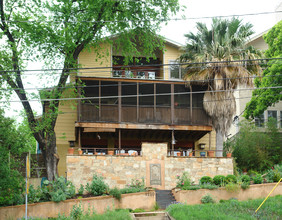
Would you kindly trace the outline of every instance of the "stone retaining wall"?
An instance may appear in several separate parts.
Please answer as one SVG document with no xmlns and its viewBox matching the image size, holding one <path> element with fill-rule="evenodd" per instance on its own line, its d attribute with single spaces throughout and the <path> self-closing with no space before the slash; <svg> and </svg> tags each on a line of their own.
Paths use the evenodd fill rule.
<svg viewBox="0 0 282 220">
<path fill-rule="evenodd" d="M 192 190 L 181 190 L 179 191 L 173 190 L 173 194 L 177 202 L 185 203 L 190 205 L 197 204 L 201 204 L 201 199 L 204 195 L 209 194 L 213 196 L 217 201 L 221 200 L 228 200 L 232 198 L 236 198 L 240 201 L 251 199 L 265 198 L 271 191 L 275 186 L 278 183 L 267 183 L 269 184 L 265 184 L 251 185 L 250 188 L 246 189 L 245 190 L 241 189 L 237 192 L 230 192 L 222 188 L 210 190 L 206 189 Z M 278 195 L 282 195 L 282 183 L 280 183 L 276 188 L 271 195 L 272 196 Z"/>
<path fill-rule="evenodd" d="M 142 156 L 120 156 L 100 155 L 96 156 L 92 155 L 71 155 L 67 156 L 67 172 L 68 180 L 72 180 L 77 189 L 81 184 L 85 184 L 90 182 L 94 173 L 102 175 L 111 188 L 113 187 L 124 188 L 126 185 L 131 183 L 132 179 L 139 179 L 144 178 L 146 186 L 154 187 L 160 189 L 171 189 L 175 187 L 177 180 L 176 176 L 181 174 L 185 171 L 187 171 L 191 177 L 192 181 L 197 183 L 201 177 L 207 175 L 212 177 L 216 175 L 222 175 L 233 174 L 233 158 L 225 158 L 177 157 L 167 157 L 167 143 L 142 143 Z"/>
<path fill-rule="evenodd" d="M 147 210 L 151 210 L 155 204 L 155 191 L 150 191 L 148 192 L 134 193 L 122 195 L 121 201 L 119 201 L 111 196 L 106 196 L 94 197 L 79 199 L 74 199 L 63 201 L 58 203 L 52 202 L 48 202 L 29 204 L 28 207 L 28 217 L 36 217 L 40 218 L 57 217 L 59 213 L 64 215 L 69 216 L 73 206 L 81 204 L 81 206 L 86 212 L 89 207 L 91 211 L 95 211 L 97 213 L 102 213 L 109 209 L 115 209 L 120 208 L 124 209 L 129 208 L 134 209 L 139 208 Z M 19 219 L 25 217 L 25 205 L 16 205 L 18 206 L 0 207 L 0 220 L 6 220 Z"/>
</svg>

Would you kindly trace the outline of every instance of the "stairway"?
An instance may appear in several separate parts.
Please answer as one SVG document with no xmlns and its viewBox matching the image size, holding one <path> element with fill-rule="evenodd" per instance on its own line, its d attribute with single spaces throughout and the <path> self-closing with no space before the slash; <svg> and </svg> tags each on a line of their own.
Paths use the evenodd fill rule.
<svg viewBox="0 0 282 220">
<path fill-rule="evenodd" d="M 160 208 L 161 209 L 166 209 L 170 204 L 175 202 L 176 201 L 171 191 L 172 190 L 156 190 L 156 201 Z"/>
</svg>

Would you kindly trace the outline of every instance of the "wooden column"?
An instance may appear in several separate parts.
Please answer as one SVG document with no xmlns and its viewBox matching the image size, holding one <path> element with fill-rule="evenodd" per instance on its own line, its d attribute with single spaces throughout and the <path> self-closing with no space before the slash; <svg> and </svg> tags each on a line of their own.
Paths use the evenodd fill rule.
<svg viewBox="0 0 282 220">
<path fill-rule="evenodd" d="M 81 99 L 79 99 L 78 102 L 78 107 L 77 111 L 78 109 L 77 114 L 78 112 L 77 117 L 77 121 L 81 121 Z M 79 81 L 78 86 L 78 97 L 81 98 L 81 84 Z"/>
<path fill-rule="evenodd" d="M 192 87 L 190 84 L 189 88 L 190 86 L 190 112 L 191 124 L 193 124 L 193 106 L 192 101 L 193 103 L 192 92 Z"/>
<path fill-rule="evenodd" d="M 172 148 L 172 153 L 173 155 L 171 156 L 174 156 L 174 149 L 175 141 L 174 134 L 174 130 L 172 130 L 171 144 Z"/>
<path fill-rule="evenodd" d="M 152 84 L 154 85 L 154 121 L 156 121 L 156 83 Z"/>
<path fill-rule="evenodd" d="M 121 106 L 122 98 L 121 97 L 122 95 L 121 84 L 122 86 L 121 82 L 118 82 L 118 121 L 121 122 L 121 114 L 122 114 L 121 110 Z"/>
<path fill-rule="evenodd" d="M 78 127 L 78 147 L 81 148 L 81 129 L 84 129 L 80 127 Z"/>
<path fill-rule="evenodd" d="M 121 150 L 121 129 L 118 130 L 119 134 L 118 132 L 119 137 L 119 141 L 118 139 L 119 145 L 119 154 Z"/>
<path fill-rule="evenodd" d="M 137 122 L 139 122 L 139 84 L 137 81 L 137 93 L 135 94 L 137 94 L 136 98 L 137 96 L 137 105 L 136 107 L 137 111 L 136 109 L 137 113 Z"/>
<path fill-rule="evenodd" d="M 99 103 L 99 121 L 101 121 L 101 81 L 99 81 L 99 101 L 98 99 Z"/>
<path fill-rule="evenodd" d="M 175 103 L 174 98 L 174 84 L 171 84 L 171 124 L 174 124 L 174 117 L 175 113 L 174 108 L 174 101 Z"/>
</svg>

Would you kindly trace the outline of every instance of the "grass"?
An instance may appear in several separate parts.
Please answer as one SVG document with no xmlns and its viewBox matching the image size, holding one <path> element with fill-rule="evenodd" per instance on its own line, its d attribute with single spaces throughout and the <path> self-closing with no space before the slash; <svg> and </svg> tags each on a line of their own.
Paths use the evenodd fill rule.
<svg viewBox="0 0 282 220">
<path fill-rule="evenodd" d="M 222 203 L 213 204 L 193 205 L 175 204 L 168 207 L 167 210 L 171 216 L 177 220 L 196 219 L 217 219 L 221 220 L 230 219 L 240 219 L 244 220 L 253 219 L 281 219 L 282 215 L 282 197 L 280 194 L 279 196 L 271 197 L 267 200 L 255 215 L 255 211 L 259 206 L 262 203 L 263 199 L 249 200 L 240 202 L 236 200 L 225 201 Z"/>
</svg>

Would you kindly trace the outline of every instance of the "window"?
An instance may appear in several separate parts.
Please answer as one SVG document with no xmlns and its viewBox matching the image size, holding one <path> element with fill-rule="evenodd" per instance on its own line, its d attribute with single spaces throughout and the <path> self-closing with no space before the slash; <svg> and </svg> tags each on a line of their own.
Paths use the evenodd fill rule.
<svg viewBox="0 0 282 220">
<path fill-rule="evenodd" d="M 176 65 L 179 63 L 176 61 L 170 61 L 170 78 L 173 79 L 182 79 L 184 74 L 184 69 L 182 69 L 180 65 Z"/>
<path fill-rule="evenodd" d="M 270 110 L 272 111 L 268 111 L 268 120 L 269 122 L 270 118 L 272 118 L 276 120 L 277 122 L 277 111 L 276 111 Z M 276 125 L 277 127 L 277 124 Z"/>
<path fill-rule="evenodd" d="M 259 116 L 255 118 L 255 126 L 260 127 L 264 127 L 264 113 Z"/>
</svg>

